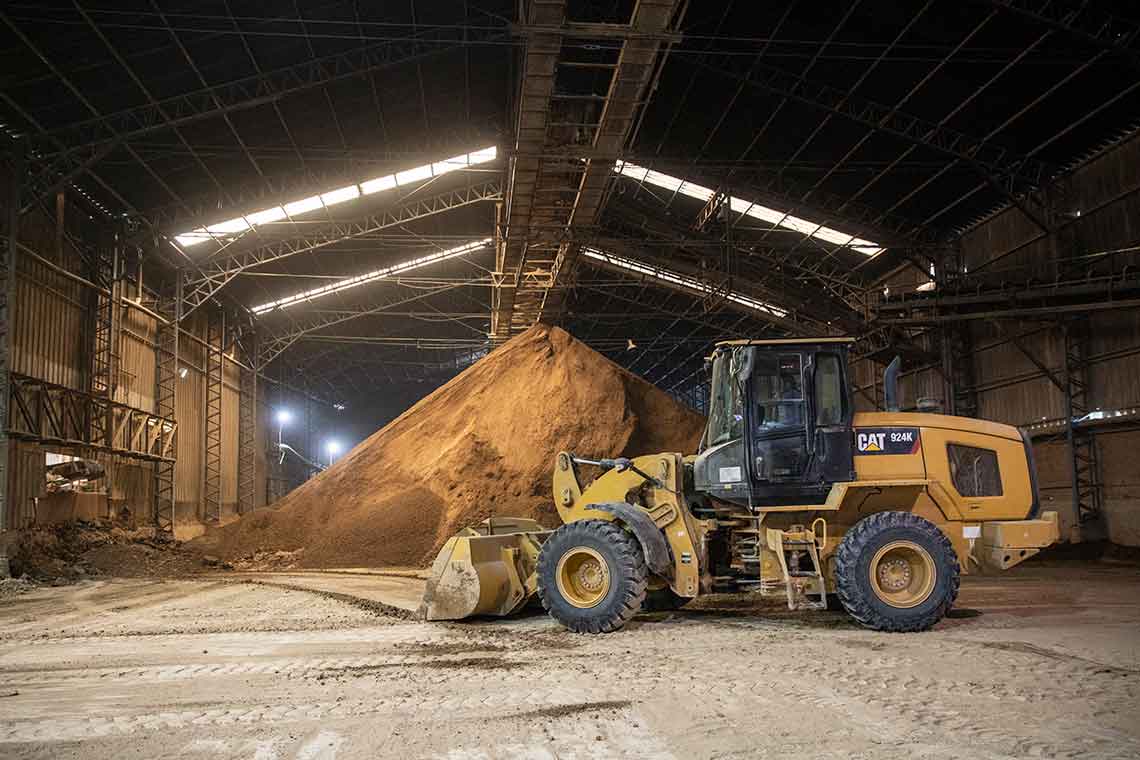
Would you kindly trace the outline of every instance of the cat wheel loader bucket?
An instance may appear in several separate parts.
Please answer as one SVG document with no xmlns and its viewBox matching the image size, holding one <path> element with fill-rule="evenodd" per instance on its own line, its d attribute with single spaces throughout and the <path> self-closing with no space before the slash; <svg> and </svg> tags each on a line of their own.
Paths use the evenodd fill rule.
<svg viewBox="0 0 1140 760">
<path fill-rule="evenodd" d="M 537 592 L 535 570 L 541 544 L 549 534 L 539 523 L 529 519 L 500 517 L 486 520 L 472 527 L 466 528 L 448 540 L 433 563 L 417 617 L 430 621 L 456 620 L 478 615 L 506 616 L 518 610 Z"/>
</svg>

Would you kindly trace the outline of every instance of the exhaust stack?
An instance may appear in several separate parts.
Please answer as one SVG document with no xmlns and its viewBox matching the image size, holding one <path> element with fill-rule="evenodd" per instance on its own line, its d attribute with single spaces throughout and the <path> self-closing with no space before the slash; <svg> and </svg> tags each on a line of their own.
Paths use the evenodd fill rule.
<svg viewBox="0 0 1140 760">
<path fill-rule="evenodd" d="M 886 410 L 890 412 L 895 412 L 899 411 L 898 389 L 898 375 L 901 364 L 901 359 L 897 354 L 887 367 L 884 373 L 884 390 Z"/>
</svg>

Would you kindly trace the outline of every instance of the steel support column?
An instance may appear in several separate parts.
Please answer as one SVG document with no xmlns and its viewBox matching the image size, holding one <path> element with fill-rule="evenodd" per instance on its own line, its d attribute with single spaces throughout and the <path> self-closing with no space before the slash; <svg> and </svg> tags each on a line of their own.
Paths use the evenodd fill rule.
<svg viewBox="0 0 1140 760">
<path fill-rule="evenodd" d="M 119 302 L 121 283 L 120 272 L 121 266 L 120 247 L 121 241 L 117 233 L 109 245 L 98 245 L 94 253 L 92 267 L 93 282 L 102 290 L 91 293 L 95 303 L 91 327 L 90 390 L 94 396 L 114 400 L 118 368 L 118 332 L 120 328 Z M 105 440 L 111 433 L 111 419 L 93 419 L 95 440 Z"/>
<path fill-rule="evenodd" d="M 257 441 L 257 402 L 258 383 L 256 362 L 257 354 L 255 337 L 251 336 L 246 345 L 246 362 L 249 366 L 240 365 L 238 452 L 238 513 L 250 512 L 256 505 L 256 473 L 258 446 Z"/>
<path fill-rule="evenodd" d="M 221 518 L 222 399 L 223 389 L 223 371 L 225 343 L 225 316 L 223 311 L 217 310 L 208 315 L 205 354 L 206 369 L 205 378 L 205 408 L 203 501 L 205 523 L 218 523 Z"/>
<path fill-rule="evenodd" d="M 1095 433 L 1090 428 L 1079 428 L 1075 422 L 1090 412 L 1087 360 L 1088 322 L 1086 317 L 1062 323 L 1065 354 L 1063 370 L 1066 427 L 1065 435 L 1069 458 L 1071 486 L 1074 516 L 1078 525 L 1084 525 L 1094 520 L 1101 514 L 1102 494 Z"/>
<path fill-rule="evenodd" d="M 180 321 L 182 306 L 182 277 L 180 273 L 175 278 L 176 285 L 173 303 L 160 303 L 160 312 L 165 319 L 157 323 L 155 359 L 155 412 L 159 417 L 176 418 L 177 389 L 179 378 L 179 355 Z M 176 482 L 177 433 L 175 429 L 171 449 L 171 460 L 154 464 L 153 481 L 154 518 L 156 528 L 162 532 L 173 533 L 175 514 Z"/>
<path fill-rule="evenodd" d="M 8 529 L 10 457 L 8 436 L 9 418 L 9 376 L 12 346 L 11 322 L 15 301 L 16 270 L 18 246 L 19 220 L 19 200 L 25 172 L 26 141 L 18 140 L 11 143 L 10 179 L 4 217 L 5 243 L 3 250 L 3 259 L 0 263 L 0 338 L 0 532 Z M 7 571 L 6 561 L 0 570 Z"/>
</svg>

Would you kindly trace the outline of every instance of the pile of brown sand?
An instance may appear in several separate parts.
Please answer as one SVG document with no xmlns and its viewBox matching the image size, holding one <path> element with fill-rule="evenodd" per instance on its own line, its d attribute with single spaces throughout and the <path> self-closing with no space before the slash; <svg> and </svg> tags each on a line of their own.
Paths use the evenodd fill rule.
<svg viewBox="0 0 1140 760">
<path fill-rule="evenodd" d="M 274 509 L 257 511 L 196 541 L 203 550 L 231 560 L 266 551 L 296 551 L 303 567 L 428 565 L 447 538 L 459 529 L 493 515 L 531 517 L 552 528 L 559 523 L 550 492 L 554 454 L 565 449 L 587 457 L 629 456 L 664 451 L 692 452 L 698 443 L 704 419 L 655 387 L 608 360 L 559 328 L 538 325 L 508 342 L 428 396 L 353 449 L 335 465 L 287 495 Z"/>
<path fill-rule="evenodd" d="M 10 559 L 13 576 L 26 575 L 29 579 L 59 584 L 105 575 L 124 577 L 179 577 L 205 572 L 210 566 L 199 553 L 185 550 L 183 545 L 150 528 L 126 528 L 107 520 L 91 521 L 75 520 L 57 524 L 34 527 L 19 532 L 15 538 L 14 551 Z"/>
</svg>

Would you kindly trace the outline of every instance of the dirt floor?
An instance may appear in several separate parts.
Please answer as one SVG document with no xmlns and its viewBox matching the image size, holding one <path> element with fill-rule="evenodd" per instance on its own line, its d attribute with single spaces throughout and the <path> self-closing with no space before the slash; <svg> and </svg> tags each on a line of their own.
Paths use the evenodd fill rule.
<svg viewBox="0 0 1140 760">
<path fill-rule="evenodd" d="M 400 577 L 351 573 L 281 573 L 179 581 L 99 580 L 23 593 L 0 604 L 0 756 L 7 758 L 175 757 L 230 758 L 546 758 L 677 757 L 992 758 L 1035 757 L 1134 758 L 1140 756 L 1140 570 L 1133 566 L 1073 562 L 1021 568 L 1000 578 L 967 578 L 956 612 L 930 633 L 884 635 L 858 629 L 839 613 L 792 614 L 739 596 L 710 599 L 698 610 L 640 616 L 622 632 L 600 637 L 571 635 L 543 615 L 463 624 L 428 624 L 400 618 L 398 608 L 412 606 L 422 581 L 411 572 Z"/>
</svg>

